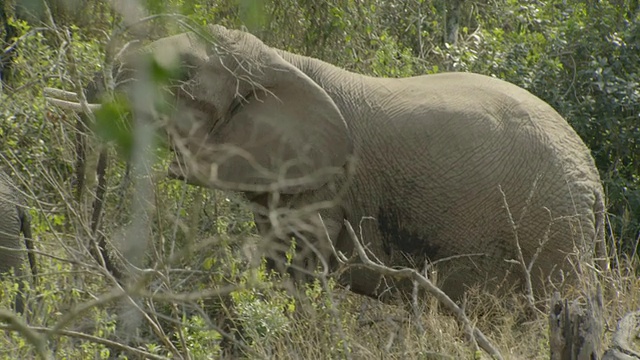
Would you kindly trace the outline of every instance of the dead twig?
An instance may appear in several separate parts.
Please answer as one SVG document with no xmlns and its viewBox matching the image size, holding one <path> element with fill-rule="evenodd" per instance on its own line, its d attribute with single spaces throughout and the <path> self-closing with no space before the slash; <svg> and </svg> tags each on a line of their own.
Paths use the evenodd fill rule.
<svg viewBox="0 0 640 360">
<path fill-rule="evenodd" d="M 509 224 L 511 227 L 515 241 L 518 259 L 514 262 L 520 265 L 524 273 L 525 289 L 525 294 L 529 308 L 535 310 L 535 300 L 531 277 L 533 266 L 542 250 L 549 240 L 549 234 L 552 222 L 551 218 L 544 235 L 544 236 L 536 250 L 528 263 L 525 259 L 520 242 L 518 230 L 531 204 L 533 196 L 537 187 L 538 178 L 536 178 L 533 183 L 531 190 L 526 200 L 524 208 L 517 222 L 515 221 L 507 200 L 507 196 L 499 184 L 498 189 L 500 191 L 505 209 L 507 213 Z"/>
</svg>

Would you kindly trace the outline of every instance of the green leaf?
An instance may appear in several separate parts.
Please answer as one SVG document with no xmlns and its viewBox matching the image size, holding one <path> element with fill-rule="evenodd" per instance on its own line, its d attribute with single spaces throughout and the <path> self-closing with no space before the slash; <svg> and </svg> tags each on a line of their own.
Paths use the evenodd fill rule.
<svg viewBox="0 0 640 360">
<path fill-rule="evenodd" d="M 118 95 L 111 101 L 105 102 L 95 114 L 96 121 L 94 129 L 95 133 L 106 142 L 115 142 L 119 153 L 126 158 L 130 157 L 133 146 L 133 141 L 131 109 L 130 105 L 127 99 L 124 95 Z"/>
</svg>

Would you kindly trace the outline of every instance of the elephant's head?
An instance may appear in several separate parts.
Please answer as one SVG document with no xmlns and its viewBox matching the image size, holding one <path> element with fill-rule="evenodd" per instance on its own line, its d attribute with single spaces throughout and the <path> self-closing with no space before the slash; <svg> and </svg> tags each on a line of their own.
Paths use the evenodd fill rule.
<svg viewBox="0 0 640 360">
<path fill-rule="evenodd" d="M 180 78 L 167 87 L 170 108 L 165 125 L 178 156 L 169 169 L 170 176 L 184 178 L 189 182 L 220 188 L 245 191 L 262 191 L 276 188 L 284 193 L 319 187 L 343 167 L 352 149 L 349 131 L 339 109 L 324 89 L 254 36 L 218 26 L 209 26 L 205 35 L 191 32 L 160 39 L 144 47 L 142 52 L 153 55 L 158 63 L 178 67 Z M 125 67 L 136 66 L 141 54 L 137 52 L 124 58 Z"/>
</svg>

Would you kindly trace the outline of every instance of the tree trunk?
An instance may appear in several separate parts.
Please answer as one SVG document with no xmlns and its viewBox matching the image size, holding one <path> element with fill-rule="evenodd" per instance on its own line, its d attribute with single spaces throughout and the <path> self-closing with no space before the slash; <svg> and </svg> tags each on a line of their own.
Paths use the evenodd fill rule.
<svg viewBox="0 0 640 360">
<path fill-rule="evenodd" d="M 445 6 L 446 12 L 445 23 L 445 27 L 444 42 L 447 44 L 453 45 L 457 43 L 458 34 L 458 30 L 460 22 L 462 0 L 451 0 L 446 2 Z"/>
<path fill-rule="evenodd" d="M 550 360 L 598 360 L 602 352 L 601 337 L 603 325 L 602 311 L 603 307 L 602 292 L 599 286 L 595 293 L 590 295 L 585 304 L 580 304 L 577 300 L 570 303 L 565 299 L 561 299 L 559 293 L 554 293 L 550 303 L 549 330 Z"/>
<path fill-rule="evenodd" d="M 13 63 L 13 59 L 15 55 L 15 47 L 8 47 L 18 35 L 16 28 L 9 23 L 9 18 L 14 17 L 13 10 L 10 2 L 6 2 L 0 5 L 0 25 L 3 27 L 0 30 L 0 34 L 2 34 L 0 41 L 0 94 L 8 83 L 11 76 L 11 68 Z"/>
</svg>

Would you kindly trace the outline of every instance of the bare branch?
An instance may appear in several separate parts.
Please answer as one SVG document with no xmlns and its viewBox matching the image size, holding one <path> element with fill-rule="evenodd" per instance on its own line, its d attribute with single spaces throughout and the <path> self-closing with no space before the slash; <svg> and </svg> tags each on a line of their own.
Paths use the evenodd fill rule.
<svg viewBox="0 0 640 360">
<path fill-rule="evenodd" d="M 43 90 L 43 95 L 53 97 L 58 99 L 63 100 L 74 102 L 78 102 L 78 97 L 76 93 L 74 92 L 64 90 L 55 88 L 45 87 Z"/>
<path fill-rule="evenodd" d="M 502 189 L 501 185 L 498 185 L 498 190 L 500 191 L 508 218 L 513 234 L 515 240 L 518 259 L 517 263 L 521 266 L 524 273 L 524 277 L 526 294 L 525 294 L 528 304 L 531 308 L 535 308 L 535 299 L 533 293 L 533 289 L 532 285 L 530 268 L 525 260 L 520 243 L 519 238 L 518 229 L 518 225 L 514 219 L 507 201 L 506 194 Z"/>
<path fill-rule="evenodd" d="M 46 337 L 36 332 L 23 321 L 14 313 L 0 308 L 0 321 L 4 322 L 8 324 L 7 329 L 10 330 L 14 330 L 18 332 L 30 343 L 34 346 L 36 352 L 41 359 L 45 360 L 54 359 L 53 356 L 47 347 L 47 341 Z"/>
<path fill-rule="evenodd" d="M 154 354 L 129 346 L 117 342 L 80 332 L 68 330 L 57 330 L 55 334 L 59 335 L 88 340 L 92 342 L 127 351 L 144 357 L 149 359 L 166 360 L 169 358 Z M 27 329 L 40 337 L 43 336 L 36 333 L 40 332 L 44 333 L 52 331 L 50 328 L 42 327 L 32 327 L 26 326 Z M 0 326 L 0 329 L 11 330 L 11 326 Z M 1 309 L 0 313 L 4 311 Z M 49 359 L 53 359 L 51 356 Z"/>
<path fill-rule="evenodd" d="M 80 103 L 63 100 L 51 97 L 45 97 L 45 99 L 54 105 L 59 107 L 63 109 L 70 110 L 77 112 L 82 112 L 84 111 Z M 94 112 L 100 109 L 102 105 L 98 104 L 87 104 L 88 109 L 93 112 Z"/>
</svg>

